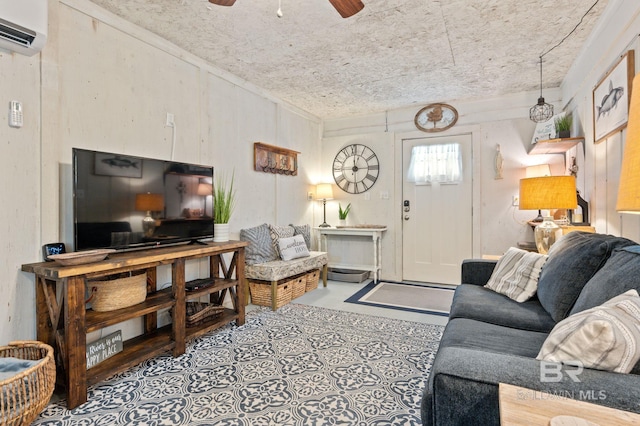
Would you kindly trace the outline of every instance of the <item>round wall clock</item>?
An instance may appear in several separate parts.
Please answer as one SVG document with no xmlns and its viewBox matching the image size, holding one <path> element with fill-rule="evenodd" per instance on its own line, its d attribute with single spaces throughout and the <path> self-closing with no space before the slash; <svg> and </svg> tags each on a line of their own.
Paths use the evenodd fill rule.
<svg viewBox="0 0 640 426">
<path fill-rule="evenodd" d="M 333 174 L 336 184 L 344 191 L 353 194 L 363 193 L 371 188 L 377 180 L 379 172 L 379 162 L 375 153 L 367 146 L 360 144 L 351 144 L 340 150 L 336 156 L 333 163 Z"/>
<path fill-rule="evenodd" d="M 419 111 L 416 115 L 414 121 L 415 124 L 418 129 L 427 132 L 438 132 L 446 130 L 452 127 L 457 121 L 458 117 L 458 113 L 456 109 L 448 104 L 439 103 L 435 103 L 426 106 Z"/>
</svg>

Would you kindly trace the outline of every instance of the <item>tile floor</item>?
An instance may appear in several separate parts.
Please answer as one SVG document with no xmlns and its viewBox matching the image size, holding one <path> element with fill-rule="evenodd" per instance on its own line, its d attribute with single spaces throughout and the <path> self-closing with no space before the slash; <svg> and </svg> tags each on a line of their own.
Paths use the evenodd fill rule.
<svg viewBox="0 0 640 426">
<path fill-rule="evenodd" d="M 326 288 L 322 286 L 322 281 L 320 281 L 318 288 L 312 291 L 306 293 L 292 302 L 308 305 L 371 315 L 417 322 L 438 325 L 446 325 L 449 317 L 421 313 L 417 313 L 393 309 L 376 307 L 343 302 L 366 285 L 370 280 L 360 283 L 355 283 L 335 281 L 329 280 Z M 247 312 L 256 306 L 250 304 L 247 308 Z"/>
</svg>

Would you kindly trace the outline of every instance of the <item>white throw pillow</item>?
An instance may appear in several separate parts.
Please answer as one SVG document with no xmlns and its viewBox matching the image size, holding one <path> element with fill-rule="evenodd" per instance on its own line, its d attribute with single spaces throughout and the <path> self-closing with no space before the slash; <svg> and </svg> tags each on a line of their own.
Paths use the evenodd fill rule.
<svg viewBox="0 0 640 426">
<path fill-rule="evenodd" d="M 553 329 L 545 341 L 536 359 L 553 362 L 562 362 L 574 364 L 578 360 L 584 367 L 621 373 L 629 373 L 633 368 L 640 358 L 640 349 L 638 345 L 640 341 L 640 299 L 637 290 L 633 289 L 613 298 L 601 305 L 572 315 L 558 323 Z"/>
<path fill-rule="evenodd" d="M 303 257 L 309 257 L 310 254 L 304 239 L 303 235 L 294 235 L 296 236 L 285 238 L 279 238 L 278 241 L 279 250 L 281 254 L 281 259 L 285 261 Z"/>
<path fill-rule="evenodd" d="M 523 302 L 529 299 L 536 293 L 538 281 L 542 267 L 546 261 L 547 256 L 537 253 L 527 251 L 512 247 L 499 259 L 490 278 L 485 287 L 504 295 L 518 302 Z"/>
</svg>

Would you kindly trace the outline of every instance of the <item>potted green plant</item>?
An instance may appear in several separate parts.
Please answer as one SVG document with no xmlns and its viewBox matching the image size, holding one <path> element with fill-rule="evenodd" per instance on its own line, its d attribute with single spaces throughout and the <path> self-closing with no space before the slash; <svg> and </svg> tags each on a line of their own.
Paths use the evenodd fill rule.
<svg viewBox="0 0 640 426">
<path fill-rule="evenodd" d="M 349 213 L 351 209 L 351 204 L 349 203 L 344 210 L 342 207 L 340 203 L 339 204 L 339 210 L 338 212 L 341 225 L 346 225 L 346 220 Z"/>
<path fill-rule="evenodd" d="M 229 240 L 229 222 L 235 206 L 234 174 L 233 173 L 227 188 L 227 177 L 223 174 L 217 178 L 214 186 L 213 207 L 214 235 L 213 242 L 224 242 Z"/>
<path fill-rule="evenodd" d="M 565 114 L 562 116 L 556 117 L 554 121 L 555 124 L 556 132 L 558 138 L 566 138 L 570 137 L 570 132 L 572 124 L 572 114 Z"/>
</svg>

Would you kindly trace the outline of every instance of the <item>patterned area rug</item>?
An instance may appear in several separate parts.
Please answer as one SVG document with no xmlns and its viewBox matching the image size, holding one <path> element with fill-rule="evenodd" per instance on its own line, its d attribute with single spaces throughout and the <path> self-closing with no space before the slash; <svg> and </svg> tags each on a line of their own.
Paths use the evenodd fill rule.
<svg viewBox="0 0 640 426">
<path fill-rule="evenodd" d="M 274 313 L 268 307 L 249 312 L 245 326 L 231 325 L 191 341 L 184 355 L 174 358 L 169 355 L 156 357 L 90 388 L 87 402 L 71 411 L 67 410 L 64 400 L 50 404 L 33 424 L 40 425 L 233 425 L 241 426 L 270 425 L 420 425 L 420 400 L 444 327 L 352 313 L 289 303 Z"/>
</svg>

